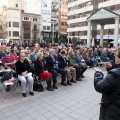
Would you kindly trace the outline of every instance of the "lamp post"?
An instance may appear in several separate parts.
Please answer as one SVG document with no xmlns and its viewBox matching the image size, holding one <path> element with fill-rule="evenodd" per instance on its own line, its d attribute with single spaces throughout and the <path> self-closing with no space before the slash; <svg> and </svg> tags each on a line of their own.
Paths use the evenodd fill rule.
<svg viewBox="0 0 120 120">
<path fill-rule="evenodd" d="M 68 45 L 69 43 L 69 34 L 70 30 L 69 32 L 70 24 L 68 24 Z"/>
<path fill-rule="evenodd" d="M 109 36 L 111 32 L 110 30 L 110 26 L 108 29 L 108 39 L 109 41 Z"/>
<path fill-rule="evenodd" d="M 78 31 L 78 42 L 81 42 L 79 41 L 80 37 L 79 37 L 81 33 L 81 31 Z"/>
</svg>

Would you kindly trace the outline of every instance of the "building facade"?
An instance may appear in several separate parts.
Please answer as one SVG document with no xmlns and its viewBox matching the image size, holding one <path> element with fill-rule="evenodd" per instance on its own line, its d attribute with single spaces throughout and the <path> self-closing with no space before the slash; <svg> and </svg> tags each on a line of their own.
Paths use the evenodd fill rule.
<svg viewBox="0 0 120 120">
<path fill-rule="evenodd" d="M 40 15 L 36 14 L 29 13 L 25 13 L 23 12 L 21 17 L 22 21 L 21 34 L 23 40 L 30 40 L 31 44 L 33 41 L 40 40 Z"/>
<path fill-rule="evenodd" d="M 120 14 L 120 1 L 118 0 L 114 0 L 114 3 L 113 0 L 68 0 L 68 27 L 67 31 L 69 34 L 69 36 L 68 37 L 72 39 L 74 37 L 78 38 L 79 41 L 84 41 L 84 43 L 87 39 L 88 23 L 86 20 L 87 20 L 87 18 L 99 9 L 101 8 L 105 8 L 105 9 L 115 13 Z M 115 40 L 114 39 L 114 30 L 115 24 L 107 24 L 109 25 L 105 25 L 104 28 L 103 39 L 107 41 Z M 100 32 L 101 26 L 99 24 L 93 23 L 92 26 L 92 38 L 93 38 L 97 41 L 101 40 L 100 39 Z M 119 34 L 119 40 L 120 38 L 120 32 Z"/>
<path fill-rule="evenodd" d="M 65 37 L 66 39 L 67 35 L 67 27 L 68 13 L 68 0 L 60 0 L 60 20 L 59 18 L 60 22 L 59 27 L 60 32 L 59 30 L 60 34 L 60 37 Z"/>
</svg>

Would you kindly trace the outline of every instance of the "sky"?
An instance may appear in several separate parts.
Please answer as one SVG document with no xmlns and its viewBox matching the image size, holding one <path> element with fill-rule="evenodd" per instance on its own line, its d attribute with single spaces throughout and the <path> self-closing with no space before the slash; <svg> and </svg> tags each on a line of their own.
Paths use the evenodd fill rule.
<svg viewBox="0 0 120 120">
<path fill-rule="evenodd" d="M 0 5 L 1 7 L 4 3 L 6 5 L 7 4 L 7 0 L 0 0 Z"/>
<path fill-rule="evenodd" d="M 35 1 L 37 1 L 37 0 L 24 0 L 28 4 L 26 6 L 25 12 L 28 12 L 28 13 L 36 13 L 36 14 L 40 14 L 40 7 L 39 6 L 37 6 L 37 4 L 35 5 Z M 7 2 L 8 0 L 0 0 L 0 6 L 2 6 L 4 4 L 7 5 Z M 38 1 L 39 1 L 39 0 Z M 32 9 L 31 9 L 32 8 Z"/>
</svg>

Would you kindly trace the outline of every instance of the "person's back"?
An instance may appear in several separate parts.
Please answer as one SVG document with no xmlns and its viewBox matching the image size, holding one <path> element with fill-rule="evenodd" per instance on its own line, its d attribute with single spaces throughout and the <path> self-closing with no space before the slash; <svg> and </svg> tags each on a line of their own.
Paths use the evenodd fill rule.
<svg viewBox="0 0 120 120">
<path fill-rule="evenodd" d="M 95 79 L 96 83 L 94 84 L 96 91 L 100 92 L 101 93 L 102 93 L 101 107 L 100 120 L 119 120 L 120 118 L 120 106 L 119 108 L 120 102 L 120 66 L 119 64 L 118 68 L 113 69 L 109 71 L 106 78 L 104 79 L 103 77 L 99 77 L 101 76 L 101 73 L 95 73 Z M 105 81 L 99 82 L 99 81 L 98 79 L 102 79 Z"/>
</svg>

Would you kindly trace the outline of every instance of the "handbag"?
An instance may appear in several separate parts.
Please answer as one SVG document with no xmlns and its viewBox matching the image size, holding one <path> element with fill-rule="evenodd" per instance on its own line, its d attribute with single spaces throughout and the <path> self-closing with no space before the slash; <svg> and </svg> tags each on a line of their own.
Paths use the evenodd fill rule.
<svg viewBox="0 0 120 120">
<path fill-rule="evenodd" d="M 7 81 L 8 80 L 12 78 L 12 75 L 11 71 L 8 71 L 6 70 L 2 72 L 2 76 L 3 76 L 1 80 L 1 82 Z"/>
<path fill-rule="evenodd" d="M 43 88 L 43 84 L 42 86 L 41 81 L 34 81 L 33 88 L 34 91 L 42 92 L 44 89 Z"/>
</svg>

